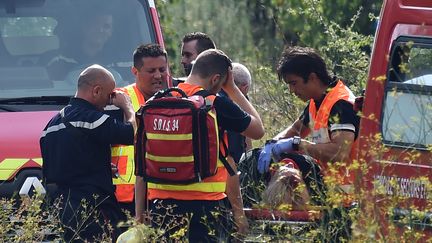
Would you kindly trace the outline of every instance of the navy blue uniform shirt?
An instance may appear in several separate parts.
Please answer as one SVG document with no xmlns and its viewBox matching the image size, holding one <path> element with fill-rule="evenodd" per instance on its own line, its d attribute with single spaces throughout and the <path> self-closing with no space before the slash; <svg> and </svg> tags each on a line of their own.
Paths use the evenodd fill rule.
<svg viewBox="0 0 432 243">
<path fill-rule="evenodd" d="M 99 110 L 88 101 L 78 98 L 72 98 L 68 106 L 62 109 L 59 114 L 53 117 L 44 129 L 40 140 L 40 144 L 43 161 L 43 169 L 44 177 L 47 183 L 56 183 L 59 187 L 68 188 L 76 188 L 96 194 L 105 195 L 114 193 L 114 187 L 112 183 L 111 162 L 111 144 L 118 144 L 133 145 L 134 133 L 132 125 L 115 119 Z"/>
</svg>

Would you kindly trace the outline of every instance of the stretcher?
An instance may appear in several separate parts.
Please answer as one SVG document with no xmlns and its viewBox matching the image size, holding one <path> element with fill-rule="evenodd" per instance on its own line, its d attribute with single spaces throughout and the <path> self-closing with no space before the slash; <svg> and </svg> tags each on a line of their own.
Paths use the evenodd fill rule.
<svg viewBox="0 0 432 243">
<path fill-rule="evenodd" d="M 274 241 L 281 242 L 316 241 L 323 236 L 319 234 L 324 234 L 337 232 L 338 237 L 340 229 L 345 230 L 344 222 L 346 221 L 346 216 L 342 217 L 342 214 L 346 215 L 349 210 L 356 207 L 355 205 L 347 207 L 317 206 L 320 205 L 326 205 L 325 201 L 318 200 L 308 202 L 305 210 L 293 205 L 288 207 L 286 204 L 282 206 L 270 205 L 274 201 L 268 201 L 269 197 L 263 200 L 263 191 L 268 188 L 273 175 L 269 173 L 260 174 L 256 169 L 260 152 L 260 148 L 250 150 L 241 157 L 238 168 L 241 171 L 240 180 L 243 202 L 245 209 L 245 213 L 250 225 L 250 233 L 245 240 L 247 242 L 263 242 Z M 319 175 L 319 170 L 311 167 L 311 171 L 315 171 L 315 185 L 322 185 L 310 191 L 309 195 L 321 195 L 320 192 L 324 190 L 322 179 Z M 287 154 L 286 158 L 306 164 L 312 165 L 311 159 L 305 156 L 301 158 L 293 157 L 293 154 Z M 334 223 L 334 221 L 340 221 L 340 223 Z M 277 206 L 276 210 L 271 208 Z"/>
<path fill-rule="evenodd" d="M 315 209 L 306 211 L 286 210 L 278 210 L 262 208 L 245 208 L 244 210 L 250 224 L 250 232 L 244 241 L 247 242 L 257 242 L 280 241 L 285 241 L 289 240 L 291 241 L 308 240 L 308 236 L 307 232 L 317 227 L 322 216 L 321 211 Z"/>
</svg>

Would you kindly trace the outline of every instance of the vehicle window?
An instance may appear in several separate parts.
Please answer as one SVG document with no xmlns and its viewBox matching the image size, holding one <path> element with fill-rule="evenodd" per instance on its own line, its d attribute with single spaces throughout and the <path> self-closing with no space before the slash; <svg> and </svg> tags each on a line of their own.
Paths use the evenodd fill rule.
<svg viewBox="0 0 432 243">
<path fill-rule="evenodd" d="M 51 96 L 74 95 L 76 88 L 76 84 L 79 73 L 87 66 L 95 63 L 105 66 L 114 74 L 118 86 L 123 86 L 133 82 L 134 78 L 130 71 L 133 63 L 132 56 L 133 51 L 139 44 L 156 42 L 155 34 L 151 20 L 147 1 L 139 0 L 30 0 L 26 1 L 10 1 L 6 4 L 0 4 L 0 98 L 13 98 L 27 96 Z"/>
<path fill-rule="evenodd" d="M 3 26 L 1 34 L 2 39 L 7 52 L 13 56 L 26 55 L 34 55 L 41 54 L 48 51 L 58 49 L 59 47 L 58 39 L 56 35 L 54 35 L 53 31 L 57 24 L 57 22 L 54 18 L 48 17 L 11 17 L 7 18 L 0 18 L 0 26 Z"/>
<path fill-rule="evenodd" d="M 432 144 L 432 40 L 425 38 L 400 38 L 395 41 L 390 57 L 386 88 L 386 95 L 383 112 L 382 131 L 384 140 L 390 144 L 402 146 L 410 146 L 425 147 Z"/>
</svg>

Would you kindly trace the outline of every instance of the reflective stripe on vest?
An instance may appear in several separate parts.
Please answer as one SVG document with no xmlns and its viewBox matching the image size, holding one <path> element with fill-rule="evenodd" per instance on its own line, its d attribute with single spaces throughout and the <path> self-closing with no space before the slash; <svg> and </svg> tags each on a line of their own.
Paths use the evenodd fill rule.
<svg viewBox="0 0 432 243">
<path fill-rule="evenodd" d="M 113 178 L 113 184 L 116 185 L 116 192 L 115 192 L 118 202 L 132 202 L 134 198 L 134 186 L 136 179 L 134 172 L 134 146 L 114 145 L 112 148 L 112 163 L 116 164 L 118 168 L 120 177 L 118 178 Z M 136 84 L 132 84 L 122 88 L 117 89 L 124 92 L 131 98 L 131 102 L 134 110 L 137 111 L 145 102 L 145 100 L 141 93 L 136 86 Z"/>
<path fill-rule="evenodd" d="M 339 80 L 336 84 L 325 97 L 317 112 L 315 102 L 311 98 L 309 105 L 309 128 L 311 132 L 311 138 L 314 143 L 328 143 L 331 141 L 328 127 L 328 123 L 331 109 L 337 101 L 344 100 L 354 104 L 355 96 L 348 87 L 344 85 L 342 81 Z M 339 186 L 344 192 L 349 193 L 353 192 L 354 173 L 350 171 L 342 166 L 339 171 L 339 175 L 332 175 L 340 177 Z M 346 161 L 346 165 L 350 165 L 356 150 L 358 142 L 356 138 L 352 145 L 350 153 L 350 160 Z M 326 163 L 320 162 L 320 166 L 325 167 L 323 171 L 329 173 L 328 167 Z"/>
<path fill-rule="evenodd" d="M 201 182 L 185 185 L 170 185 L 164 184 L 148 183 L 148 197 L 150 200 L 157 199 L 165 199 L 190 200 L 219 200 L 225 198 L 226 182 L 228 174 L 226 169 L 218 158 L 218 169 L 215 175 L 205 179 Z M 177 86 L 184 91 L 188 95 L 192 95 L 203 89 L 199 86 L 193 85 L 185 83 L 181 83 Z M 210 112 L 210 114 L 216 119 L 216 114 Z M 180 158 L 182 159 L 189 160 L 190 155 L 188 158 Z"/>
</svg>

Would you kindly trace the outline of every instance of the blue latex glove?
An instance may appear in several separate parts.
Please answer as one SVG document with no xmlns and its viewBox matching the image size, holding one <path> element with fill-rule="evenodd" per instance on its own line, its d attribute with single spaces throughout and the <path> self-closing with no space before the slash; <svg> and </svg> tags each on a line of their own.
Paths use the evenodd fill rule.
<svg viewBox="0 0 432 243">
<path fill-rule="evenodd" d="M 268 171 L 272 157 L 272 147 L 277 143 L 271 142 L 269 143 L 267 143 L 261 151 L 259 156 L 257 168 L 259 172 L 259 173 L 263 174 L 263 173 Z"/>
<path fill-rule="evenodd" d="M 288 153 L 293 151 L 293 138 L 288 138 L 286 139 L 282 139 L 277 141 L 272 148 L 272 153 L 275 160 L 279 161 L 280 159 L 280 155 L 283 153 Z"/>
</svg>

